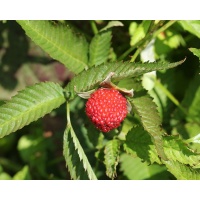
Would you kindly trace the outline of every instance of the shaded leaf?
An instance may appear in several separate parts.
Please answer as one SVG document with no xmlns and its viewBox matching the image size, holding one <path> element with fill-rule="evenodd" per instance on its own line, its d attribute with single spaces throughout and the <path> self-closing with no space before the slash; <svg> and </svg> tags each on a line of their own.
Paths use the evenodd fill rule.
<svg viewBox="0 0 200 200">
<path fill-rule="evenodd" d="M 39 83 L 29 87 L 21 91 L 9 101 L 0 107 L 0 138 L 4 137 L 4 136 L 16 131 L 17 130 L 44 116 L 45 114 L 49 113 L 54 109 L 60 106 L 66 100 L 63 93 L 63 89 L 59 85 L 52 82 L 46 82 L 44 83 Z"/>
<path fill-rule="evenodd" d="M 49 21 L 41 20 L 19 20 L 18 22 L 26 32 L 27 35 L 38 45 L 45 51 L 53 58 L 61 62 L 71 71 L 77 74 L 87 68 L 88 58 L 87 53 L 88 55 L 88 44 L 83 36 L 74 33 L 69 27 L 62 24 L 54 24 Z"/>
<path fill-rule="evenodd" d="M 185 93 L 185 95 L 183 101 L 182 100 L 181 105 L 182 107 L 187 109 L 187 113 L 186 117 L 180 109 L 178 109 L 174 117 L 177 119 L 182 120 L 180 119 L 187 118 L 185 119 L 189 122 L 195 122 L 199 124 L 200 112 L 200 81 L 199 74 L 195 74 L 197 75 L 192 79 L 188 88 Z"/>
<path fill-rule="evenodd" d="M 118 164 L 119 160 L 120 148 L 120 141 L 115 139 L 108 141 L 106 145 L 105 144 L 104 155 L 104 163 L 106 167 L 106 172 L 107 176 L 111 178 L 112 179 L 114 179 L 115 178 L 117 174 L 116 173 L 116 168 Z"/>
<path fill-rule="evenodd" d="M 162 164 L 157 154 L 157 152 L 154 144 L 153 144 L 150 136 L 142 127 L 138 126 L 139 127 L 135 127 L 127 134 L 125 143 L 124 144 L 124 150 L 129 154 L 134 157 L 138 157 L 137 156 L 144 161 L 145 161 L 152 164 L 155 162 L 161 164 Z"/>
</svg>

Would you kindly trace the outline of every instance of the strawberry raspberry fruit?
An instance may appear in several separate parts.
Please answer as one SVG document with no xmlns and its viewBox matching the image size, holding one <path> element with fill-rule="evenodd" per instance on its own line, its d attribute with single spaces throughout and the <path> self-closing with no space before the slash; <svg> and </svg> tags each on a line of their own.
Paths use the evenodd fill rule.
<svg viewBox="0 0 200 200">
<path fill-rule="evenodd" d="M 108 132 L 113 129 L 119 127 L 121 123 L 124 119 L 126 116 L 128 112 L 127 105 L 127 100 L 118 90 L 111 88 L 101 88 L 92 93 L 90 97 L 86 103 L 86 113 L 89 118 L 96 128 L 103 132 Z"/>
</svg>

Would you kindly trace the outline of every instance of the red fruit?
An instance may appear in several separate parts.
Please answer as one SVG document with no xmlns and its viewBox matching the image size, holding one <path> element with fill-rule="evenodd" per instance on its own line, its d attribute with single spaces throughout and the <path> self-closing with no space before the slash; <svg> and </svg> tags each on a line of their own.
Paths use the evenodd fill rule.
<svg viewBox="0 0 200 200">
<path fill-rule="evenodd" d="M 127 101 L 125 97 L 117 90 L 115 89 L 105 88 L 101 88 L 92 93 L 90 97 L 86 103 L 86 113 L 89 118 L 95 126 L 97 128 L 103 132 L 108 132 L 113 129 L 119 127 L 121 123 L 124 119 L 126 116 L 128 112 L 127 107 Z"/>
</svg>

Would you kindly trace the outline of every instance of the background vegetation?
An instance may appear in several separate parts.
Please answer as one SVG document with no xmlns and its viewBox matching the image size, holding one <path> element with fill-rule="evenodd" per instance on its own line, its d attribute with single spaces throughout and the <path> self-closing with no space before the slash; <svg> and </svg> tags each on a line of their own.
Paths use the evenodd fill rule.
<svg viewBox="0 0 200 200">
<path fill-rule="evenodd" d="M 199 75 L 200 39 L 200 21 L 111 21 L 100 21 L 0 21 L 0 28 L 0 167 L 0 179 L 65 179 L 81 179 L 150 180 L 200 179 L 199 161 L 200 141 L 200 79 Z M 94 128 L 86 117 L 84 109 L 85 100 L 77 96 L 72 86 L 76 85 L 78 91 L 85 91 L 97 88 L 109 70 L 117 72 L 112 81 L 123 87 L 135 90 L 135 96 L 130 101 L 133 109 L 119 129 L 106 134 L 101 133 Z M 144 63 L 148 61 L 153 63 Z"/>
</svg>

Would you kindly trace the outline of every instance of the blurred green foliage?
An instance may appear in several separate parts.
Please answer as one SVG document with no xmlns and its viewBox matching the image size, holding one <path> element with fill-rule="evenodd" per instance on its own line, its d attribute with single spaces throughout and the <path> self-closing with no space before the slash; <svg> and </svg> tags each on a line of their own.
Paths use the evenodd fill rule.
<svg viewBox="0 0 200 200">
<path fill-rule="evenodd" d="M 186 61 L 180 67 L 169 70 L 156 72 L 156 75 L 144 77 L 143 83 L 147 86 L 152 85 L 149 89 L 149 93 L 153 98 L 158 108 L 164 130 L 169 134 L 174 135 L 178 134 L 185 140 L 200 134 L 200 72 L 199 68 L 200 50 L 200 21 L 177 21 L 168 28 L 160 33 L 153 40 L 153 55 L 155 60 L 175 62 L 186 57 Z M 63 155 L 63 135 L 66 123 L 65 106 L 63 105 L 45 117 L 0 140 L 0 179 L 4 180 L 11 179 L 48 179 L 52 180 L 57 179 L 69 179 L 71 178 L 65 167 L 65 163 Z M 39 47 L 32 42 L 25 34 L 24 30 L 14 21 L 0 21 L 0 105 L 4 104 L 4 100 L 10 99 L 18 90 L 23 88 L 28 85 L 47 80 L 58 82 L 65 87 L 74 75 L 60 63 L 53 59 Z M 90 162 L 93 167 L 98 179 L 111 179 L 106 174 L 106 169 L 104 163 L 103 146 L 117 133 L 113 132 L 106 135 L 98 132 L 90 123 L 86 118 L 84 111 L 84 106 L 85 100 L 78 97 L 71 103 L 71 121 L 78 138 Z M 131 49 L 134 45 L 143 40 L 151 25 L 151 21 L 120 21 L 125 25 L 122 27 L 114 27 L 112 33 L 112 44 L 109 53 L 109 60 L 114 61 L 121 57 L 126 51 Z M 116 179 L 155 180 L 166 179 L 170 180 L 176 178 L 162 165 L 154 164 L 150 166 L 141 162 L 139 158 L 122 153 L 119 159 L 119 164 L 116 169 L 117 173 Z M 88 42 L 91 42 L 94 35 L 90 21 L 61 21 L 71 26 L 75 30 L 85 35 Z M 125 120 L 121 129 L 121 136 L 126 135 L 134 125 L 133 121 L 138 119 L 128 116 Z M 137 48 L 131 51 L 123 60 L 128 60 L 135 54 L 135 61 L 144 61 L 140 54 L 136 54 Z M 127 79 L 118 84 L 124 87 L 131 88 L 134 79 Z M 108 22 L 103 20 L 94 22 L 98 30 L 102 29 Z M 159 81 L 173 96 L 178 101 L 177 105 L 160 86 Z M 196 152 L 200 152 L 200 147 L 198 142 L 196 143 L 189 143 L 190 147 Z M 53 23 L 62 23 L 54 21 Z"/>
</svg>

